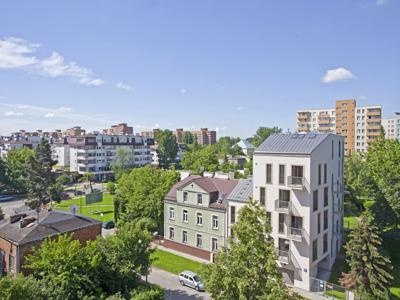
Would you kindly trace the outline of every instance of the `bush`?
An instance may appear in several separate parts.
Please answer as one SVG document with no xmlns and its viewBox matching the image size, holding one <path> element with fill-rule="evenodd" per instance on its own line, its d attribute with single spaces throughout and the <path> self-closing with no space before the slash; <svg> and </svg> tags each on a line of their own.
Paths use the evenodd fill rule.
<svg viewBox="0 0 400 300">
<path fill-rule="evenodd" d="M 44 300 L 46 298 L 42 292 L 40 285 L 37 280 L 30 276 L 28 277 L 18 276 L 16 277 L 6 276 L 0 279 L 0 299 L 8 300 L 21 299 Z"/>
<path fill-rule="evenodd" d="M 116 185 L 112 182 L 108 182 L 107 185 L 107 191 L 111 194 L 115 194 L 116 190 Z"/>
<path fill-rule="evenodd" d="M 139 286 L 138 288 L 131 292 L 131 300 L 163 300 L 164 298 L 164 292 L 162 288 L 156 285 L 142 285 L 144 286 Z"/>
</svg>

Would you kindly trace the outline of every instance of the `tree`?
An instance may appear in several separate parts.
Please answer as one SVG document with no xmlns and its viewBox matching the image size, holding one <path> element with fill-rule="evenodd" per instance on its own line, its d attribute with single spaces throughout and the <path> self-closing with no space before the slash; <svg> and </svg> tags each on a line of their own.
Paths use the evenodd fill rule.
<svg viewBox="0 0 400 300">
<path fill-rule="evenodd" d="M 38 300 L 43 300 L 47 299 L 41 289 L 40 283 L 31 276 L 25 277 L 19 275 L 15 277 L 7 276 L 0 278 L 0 299 L 7 300 L 25 299 Z"/>
<path fill-rule="evenodd" d="M 184 154 L 182 162 L 182 167 L 187 170 L 190 170 L 199 175 L 203 171 L 214 172 L 218 170 L 218 158 L 214 148 L 211 146 L 206 146 L 199 148 L 195 148 L 191 151 L 188 151 Z"/>
<path fill-rule="evenodd" d="M 273 134 L 280 133 L 282 132 L 282 129 L 278 127 L 271 127 L 273 128 L 265 127 L 259 127 L 257 130 L 255 135 L 252 135 L 254 136 L 250 138 L 250 142 L 256 147 L 257 147 L 262 144 L 263 141 Z"/>
<path fill-rule="evenodd" d="M 361 219 L 358 225 L 350 234 L 350 238 L 345 247 L 346 251 L 347 259 L 350 269 L 349 273 L 343 273 L 340 281 L 343 286 L 347 288 L 355 288 L 361 299 L 389 299 L 389 284 L 393 277 L 389 274 L 389 270 L 392 269 L 390 259 L 382 253 L 382 240 L 380 236 L 380 231 L 376 225 L 373 215 L 367 210 L 361 215 Z"/>
<path fill-rule="evenodd" d="M 111 164 L 111 167 L 114 175 L 117 180 L 124 174 L 128 173 L 133 169 L 134 165 L 134 156 L 132 150 L 131 150 L 127 148 L 120 148 L 122 147 L 118 148 L 114 159 Z"/>
<path fill-rule="evenodd" d="M 84 174 L 83 175 L 80 179 L 80 182 L 86 183 L 86 181 L 89 185 L 91 193 L 92 191 L 93 193 L 93 189 L 92 182 L 94 181 L 95 177 L 96 176 L 92 173 L 88 172 Z"/>
<path fill-rule="evenodd" d="M 10 187 L 14 190 L 19 193 L 26 193 L 28 190 L 28 174 L 30 173 L 29 162 L 29 158 L 34 155 L 34 150 L 24 147 L 25 148 L 12 150 L 7 154 L 6 161 L 5 159 L 6 165 L 7 175 L 9 179 Z"/>
<path fill-rule="evenodd" d="M 116 185 L 112 182 L 108 182 L 107 185 L 107 191 L 111 194 L 115 194 L 116 190 Z"/>
<path fill-rule="evenodd" d="M 0 157 L 0 192 L 4 190 L 5 188 L 9 186 L 10 183 L 9 178 L 7 175 L 7 171 L 6 164 Z"/>
<path fill-rule="evenodd" d="M 51 195 L 55 179 L 54 173 L 52 173 L 52 167 L 57 163 L 52 158 L 50 144 L 46 140 L 42 139 L 40 143 L 37 147 L 35 151 L 33 156 L 29 156 L 28 190 L 29 194 L 29 200 L 28 205 L 33 209 L 39 209 L 43 205 L 48 203 L 51 199 Z"/>
<path fill-rule="evenodd" d="M 193 134 L 189 131 L 184 131 L 182 135 L 182 142 L 187 145 L 192 144 L 194 143 L 194 139 Z"/>
<path fill-rule="evenodd" d="M 156 152 L 158 157 L 159 165 L 164 168 L 169 168 L 170 164 L 175 163 L 177 154 L 179 149 L 178 148 L 175 135 L 169 130 L 160 130 L 157 137 L 157 148 Z"/>
<path fill-rule="evenodd" d="M 61 184 L 63 185 L 67 185 L 71 182 L 71 178 L 68 175 L 64 174 L 60 176 L 56 179 L 56 182 Z"/>
<path fill-rule="evenodd" d="M 220 249 L 217 254 L 214 263 L 204 266 L 201 273 L 205 283 L 206 290 L 211 294 L 212 298 L 217 300 L 244 299 L 248 300 L 253 299 L 295 299 L 297 295 L 290 295 L 283 281 L 281 272 L 277 266 L 275 250 L 273 239 L 270 235 L 271 229 L 270 225 L 267 219 L 266 211 L 253 201 L 251 200 L 249 204 L 240 210 L 238 221 L 233 227 L 234 234 L 237 241 L 234 241 L 231 236 L 228 241 L 228 247 Z"/>
<path fill-rule="evenodd" d="M 133 169 L 130 174 L 125 174 L 119 179 L 117 187 L 118 197 L 118 217 L 121 223 L 130 222 L 136 222 L 145 217 L 156 222 L 159 232 L 163 233 L 163 224 L 164 220 L 163 216 L 164 208 L 163 202 L 165 196 L 171 188 L 178 180 L 178 173 L 172 170 L 165 170 L 152 168 L 151 166 L 145 166 L 145 167 Z"/>
<path fill-rule="evenodd" d="M 4 219 L 5 215 L 1 207 L 0 208 L 0 221 Z"/>
<path fill-rule="evenodd" d="M 218 142 L 212 146 L 217 154 L 219 158 L 222 158 L 229 154 L 234 155 L 234 151 L 232 151 L 232 147 L 238 142 L 240 141 L 240 138 L 234 138 L 227 136 L 219 138 Z"/>
</svg>

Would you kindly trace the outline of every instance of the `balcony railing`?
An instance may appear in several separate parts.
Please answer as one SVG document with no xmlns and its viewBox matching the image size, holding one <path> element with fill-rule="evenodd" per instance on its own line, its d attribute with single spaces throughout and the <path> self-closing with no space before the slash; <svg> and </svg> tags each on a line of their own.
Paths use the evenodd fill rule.
<svg viewBox="0 0 400 300">
<path fill-rule="evenodd" d="M 298 189 L 303 189 L 305 184 L 305 180 L 304 177 L 288 176 L 287 185 L 290 187 Z"/>
<path fill-rule="evenodd" d="M 294 240 L 298 241 L 302 241 L 304 234 L 304 230 L 302 228 L 292 227 L 288 227 L 287 234 L 288 237 Z"/>
<path fill-rule="evenodd" d="M 301 270 L 301 268 L 297 260 L 291 251 L 287 251 L 277 248 L 276 250 L 277 256 L 277 260 L 282 263 L 287 265 L 290 263 L 293 265 L 294 269 L 299 270 Z"/>
<path fill-rule="evenodd" d="M 290 211 L 291 204 L 290 201 L 286 201 L 277 199 L 276 201 L 275 199 L 275 209 L 279 211 L 283 211 L 288 212 Z"/>
</svg>

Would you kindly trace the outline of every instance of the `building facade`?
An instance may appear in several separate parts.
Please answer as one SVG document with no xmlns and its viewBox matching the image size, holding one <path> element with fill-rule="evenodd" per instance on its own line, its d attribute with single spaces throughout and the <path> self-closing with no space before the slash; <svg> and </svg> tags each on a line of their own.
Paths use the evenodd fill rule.
<svg viewBox="0 0 400 300">
<path fill-rule="evenodd" d="M 355 99 L 349 100 L 340 100 L 336 101 L 335 109 L 321 109 L 303 110 L 297 111 L 297 132 L 311 132 L 334 133 L 339 134 L 345 137 L 345 155 L 355 152 L 365 152 L 370 144 L 380 135 L 381 117 L 381 106 L 357 107 Z"/>
<path fill-rule="evenodd" d="M 385 137 L 388 139 L 395 139 L 400 140 L 400 113 L 396 113 L 396 117 L 392 118 L 387 118 L 382 120 L 382 123 L 385 134 Z"/>
<path fill-rule="evenodd" d="M 272 228 L 272 233 L 278 257 L 278 264 L 282 271 L 286 283 L 304 289 L 310 289 L 310 277 L 318 277 L 323 270 L 330 270 L 341 247 L 343 238 L 343 171 L 344 137 L 332 134 L 278 134 L 270 136 L 256 150 L 253 157 L 253 191 L 254 199 L 269 212 Z"/>
<path fill-rule="evenodd" d="M 103 130 L 104 135 L 105 134 L 112 135 L 133 135 L 133 128 L 132 126 L 128 126 L 127 123 L 119 123 L 121 124 L 113 125 L 109 128 Z"/>
</svg>

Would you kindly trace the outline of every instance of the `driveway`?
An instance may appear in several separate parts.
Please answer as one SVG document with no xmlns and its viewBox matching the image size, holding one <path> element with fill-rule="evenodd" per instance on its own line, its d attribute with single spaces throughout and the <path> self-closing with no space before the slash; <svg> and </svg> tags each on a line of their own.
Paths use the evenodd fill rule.
<svg viewBox="0 0 400 300">
<path fill-rule="evenodd" d="M 154 267 L 152 267 L 152 271 L 148 277 L 148 281 L 151 283 L 156 284 L 164 288 L 164 299 L 169 300 L 209 300 L 211 299 L 210 295 L 204 292 L 198 292 L 195 290 L 185 286 L 181 286 L 177 278 L 177 275 L 170 273 Z"/>
</svg>

